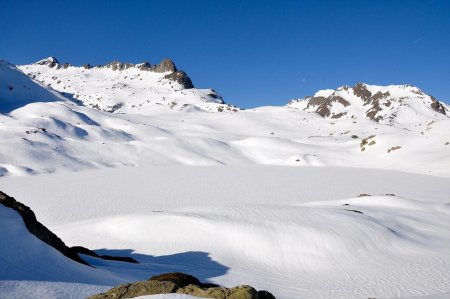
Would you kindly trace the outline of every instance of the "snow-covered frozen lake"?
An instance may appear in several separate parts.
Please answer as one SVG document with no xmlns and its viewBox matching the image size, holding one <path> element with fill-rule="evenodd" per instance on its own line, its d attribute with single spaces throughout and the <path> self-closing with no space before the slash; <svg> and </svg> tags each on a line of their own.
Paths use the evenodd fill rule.
<svg viewBox="0 0 450 299">
<path fill-rule="evenodd" d="M 38 218 L 69 245 L 81 245 L 108 254 L 129 255 L 140 261 L 138 265 L 89 259 L 98 269 L 89 269 L 95 276 L 109 272 L 114 278 L 111 287 L 117 280 L 130 281 L 145 279 L 154 274 L 172 271 L 186 272 L 205 280 L 227 286 L 246 284 L 271 291 L 277 298 L 389 298 L 432 295 L 445 297 L 450 291 L 450 178 L 385 170 L 327 167 L 237 166 L 141 166 L 4 178 L 0 182 L 0 189 L 32 208 Z M 38 285 L 41 290 L 52 289 L 54 294 L 62 294 L 76 288 L 81 296 L 107 288 L 96 283 L 89 284 L 76 277 L 63 284 L 38 282 L 39 277 L 29 277 L 30 283 L 8 281 L 7 271 L 0 271 L 0 289 L 11 289 L 13 285 Z"/>
</svg>

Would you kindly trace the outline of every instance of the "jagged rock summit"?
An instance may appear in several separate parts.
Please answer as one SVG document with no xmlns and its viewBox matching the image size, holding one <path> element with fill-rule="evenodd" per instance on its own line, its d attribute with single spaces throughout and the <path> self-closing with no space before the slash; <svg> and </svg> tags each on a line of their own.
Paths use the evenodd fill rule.
<svg viewBox="0 0 450 299">
<path fill-rule="evenodd" d="M 226 105 L 221 96 L 214 89 L 201 89 L 195 88 L 190 77 L 183 71 L 178 69 L 173 61 L 169 59 L 165 59 L 154 65 L 149 62 L 144 62 L 136 64 L 126 62 L 114 61 L 105 65 L 93 66 L 89 63 L 79 67 L 66 63 L 60 63 L 55 57 L 49 57 L 28 65 L 17 66 L 19 69 L 36 81 L 59 92 L 64 96 L 72 100 L 89 107 L 109 112 L 132 113 L 145 114 L 152 111 L 171 110 L 194 112 L 206 111 L 211 112 L 220 112 L 224 111 L 235 112 L 239 109 L 230 105 Z"/>
<path fill-rule="evenodd" d="M 352 87 L 348 86 L 342 86 L 334 90 L 329 89 L 319 91 L 310 97 L 289 102 L 287 106 L 293 108 L 301 109 L 307 111 L 316 113 L 325 118 L 342 119 L 349 119 L 366 118 L 378 122 L 392 125 L 395 121 L 400 122 L 416 122 L 424 118 L 447 118 L 448 110 L 445 105 L 433 97 L 426 94 L 418 88 L 410 85 L 399 85 L 379 86 L 359 83 Z"/>
</svg>

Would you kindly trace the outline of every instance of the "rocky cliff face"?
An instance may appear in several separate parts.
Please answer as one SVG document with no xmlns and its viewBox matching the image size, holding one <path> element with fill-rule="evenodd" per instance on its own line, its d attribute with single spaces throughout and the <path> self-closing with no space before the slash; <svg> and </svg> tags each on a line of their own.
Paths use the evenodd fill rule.
<svg viewBox="0 0 450 299">
<path fill-rule="evenodd" d="M 316 113 L 323 117 L 336 119 L 349 118 L 367 118 L 376 122 L 391 124 L 397 120 L 405 121 L 414 114 L 424 118 L 443 117 L 447 116 L 447 108 L 441 103 L 433 97 L 422 92 L 419 88 L 408 85 L 374 86 L 362 83 L 359 83 L 352 87 L 348 86 L 339 87 L 335 90 L 324 90 L 317 92 L 314 96 L 299 100 L 292 101 L 286 106 Z"/>
</svg>

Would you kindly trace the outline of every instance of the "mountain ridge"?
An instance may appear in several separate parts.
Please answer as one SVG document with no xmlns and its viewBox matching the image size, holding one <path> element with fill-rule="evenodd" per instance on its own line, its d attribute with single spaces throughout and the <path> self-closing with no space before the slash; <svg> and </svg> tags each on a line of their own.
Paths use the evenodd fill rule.
<svg viewBox="0 0 450 299">
<path fill-rule="evenodd" d="M 446 117 L 449 109 L 431 95 L 427 95 L 418 88 L 408 84 L 402 85 L 391 85 L 385 86 L 371 85 L 364 83 L 358 83 L 352 87 L 345 85 L 341 86 L 334 90 L 330 89 L 317 91 L 313 96 L 306 97 L 302 99 L 290 101 L 286 106 L 289 107 L 316 113 L 325 118 L 340 119 L 344 119 L 367 118 L 373 121 L 392 125 L 401 115 L 404 122 L 409 118 L 414 118 L 412 113 L 406 113 L 414 110 L 415 114 L 431 118 L 438 116 L 436 112 Z"/>
<path fill-rule="evenodd" d="M 63 95 L 84 105 L 93 108 L 109 112 L 131 113 L 146 113 L 153 110 L 173 110 L 221 112 L 223 111 L 234 112 L 239 109 L 235 106 L 227 105 L 219 93 L 212 89 L 201 89 L 195 88 L 189 76 L 183 71 L 178 69 L 173 61 L 169 59 L 164 59 L 160 63 L 153 65 L 148 62 L 144 62 L 136 64 L 114 61 L 104 65 L 92 66 L 88 64 L 81 66 L 74 66 L 68 63 L 61 64 L 55 57 L 49 57 L 31 64 L 18 66 L 18 68 L 34 80 L 59 92 Z"/>
<path fill-rule="evenodd" d="M 321 90 L 309 99 L 292 102 L 285 106 L 269 106 L 243 110 L 225 103 L 219 95 L 208 89 L 185 89 L 178 83 L 163 78 L 171 72 L 162 73 L 139 70 L 139 66 L 120 69 L 120 63 L 103 68 L 65 67 L 57 68 L 55 59 L 47 59 L 43 63 L 18 68 L 2 60 L 0 71 L 0 150 L 0 176 L 39 174 L 65 170 L 74 171 L 107 167 L 150 165 L 245 165 L 251 164 L 304 166 L 344 166 L 392 169 L 448 176 L 450 141 L 448 137 L 450 122 L 445 104 L 434 102 L 433 98 L 410 86 L 378 86 L 365 84 L 362 90 L 345 87 L 335 90 Z M 433 102 L 438 109 L 443 106 L 443 114 L 432 107 Z M 321 116 L 321 109 L 329 112 Z M 383 109 L 378 112 L 376 104 Z"/>
</svg>

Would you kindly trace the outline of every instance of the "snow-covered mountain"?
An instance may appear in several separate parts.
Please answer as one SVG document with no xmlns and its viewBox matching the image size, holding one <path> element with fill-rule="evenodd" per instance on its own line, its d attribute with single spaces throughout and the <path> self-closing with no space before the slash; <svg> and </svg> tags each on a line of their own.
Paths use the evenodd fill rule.
<svg viewBox="0 0 450 299">
<path fill-rule="evenodd" d="M 76 67 L 59 63 L 54 59 L 46 59 L 34 64 L 18 68 L 4 60 L 0 62 L 0 142 L 0 175 L 19 175 L 120 166 L 157 165 L 215 165 L 260 164 L 302 166 L 346 166 L 394 169 L 448 176 L 450 167 L 449 142 L 450 119 L 447 114 L 447 106 L 422 93 L 419 89 L 407 86 L 378 87 L 361 84 L 353 88 L 343 88 L 336 91 L 320 91 L 312 98 L 293 102 L 283 107 L 264 107 L 242 110 L 223 103 L 222 99 L 212 91 L 191 88 L 190 81 L 168 59 L 155 66 L 147 64 L 138 65 L 115 63 L 102 67 Z M 163 77 L 181 74 L 185 80 L 180 82 Z M 361 92 L 370 104 L 364 105 L 363 96 L 355 96 L 355 90 L 366 90 Z M 368 113 L 372 106 L 383 108 L 375 114 Z M 377 97 L 381 92 L 385 95 L 381 100 Z M 154 95 L 152 101 L 142 100 Z M 327 114 L 320 115 L 325 109 L 331 113 Z"/>
<path fill-rule="evenodd" d="M 18 67 L 0 60 L 0 177 L 0 188 L 33 208 L 37 216 L 69 246 L 82 245 L 107 255 L 114 253 L 135 258 L 141 264 L 130 265 L 84 257 L 95 269 L 75 263 L 29 234 L 17 213 L 0 205 L 0 231 L 8 242 L 0 242 L 0 298 L 83 298 L 123 281 L 145 280 L 151 275 L 165 272 L 182 271 L 225 286 L 246 283 L 272 291 L 279 298 L 389 298 L 422 295 L 448 296 L 450 289 L 449 230 L 450 124 L 448 106 L 410 86 L 372 86 L 366 84 L 318 92 L 315 96 L 280 107 L 261 107 L 243 111 L 225 103 L 216 92 L 192 88 L 192 81 L 167 60 L 157 65 L 113 63 L 102 67 L 74 67 L 48 58 L 35 64 Z"/>
<path fill-rule="evenodd" d="M 66 97 L 78 101 L 86 106 L 110 112 L 131 113 L 147 113 L 151 111 L 160 111 L 173 109 L 187 111 L 237 111 L 238 108 L 225 104 L 221 96 L 212 89 L 195 89 L 191 80 L 185 72 L 177 69 L 173 61 L 166 59 L 156 65 L 152 65 L 148 62 L 136 64 L 115 61 L 103 66 L 93 66 L 86 64 L 80 68 L 66 63 L 62 64 L 55 58 L 49 57 L 32 64 L 19 66 L 22 71 L 38 82 L 60 92 Z"/>
<path fill-rule="evenodd" d="M 426 94 L 416 87 L 408 85 L 401 85 L 379 86 L 359 83 L 352 87 L 346 86 L 341 86 L 335 90 L 329 89 L 319 91 L 312 96 L 303 99 L 290 101 L 287 106 L 311 112 L 315 112 L 323 117 L 335 119 L 355 119 L 368 118 L 374 121 L 386 124 L 403 123 L 414 123 L 428 119 L 444 119 L 449 112 L 449 108 L 432 96 Z"/>
</svg>

